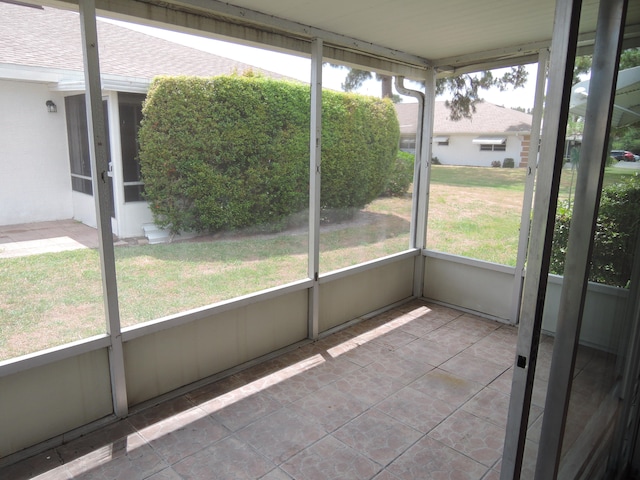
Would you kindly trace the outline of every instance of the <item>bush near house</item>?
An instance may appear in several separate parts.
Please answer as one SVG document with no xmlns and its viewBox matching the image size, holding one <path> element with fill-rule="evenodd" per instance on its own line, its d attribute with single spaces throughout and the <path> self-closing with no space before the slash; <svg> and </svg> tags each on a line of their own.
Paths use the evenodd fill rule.
<svg viewBox="0 0 640 480">
<path fill-rule="evenodd" d="M 630 280 L 636 239 L 640 222 L 640 179 L 637 175 L 630 179 L 604 188 L 602 192 L 596 227 L 589 280 L 595 282 L 625 288 Z M 560 208 L 556 216 L 555 230 L 553 240 L 550 272 L 561 275 L 564 270 L 564 261 L 567 248 L 571 218 L 571 211 L 566 208 Z"/>
<path fill-rule="evenodd" d="M 209 78 L 183 77 L 158 77 L 153 81 L 143 108 L 143 119 L 139 133 L 141 169 L 147 198 L 157 224 L 176 233 L 183 231 L 211 232 L 253 226 L 268 226 L 272 229 L 285 228 L 287 216 L 308 208 L 310 91 L 308 86 L 253 76 L 232 75 Z M 391 101 L 356 95 L 323 91 L 323 118 L 321 207 L 325 209 L 360 208 L 379 196 L 385 186 L 396 155 L 399 139 L 399 126 Z"/>
<path fill-rule="evenodd" d="M 384 196 L 402 197 L 406 194 L 413 180 L 415 156 L 409 153 L 401 151 L 398 151 L 395 161 L 393 165 L 383 193 Z"/>
</svg>

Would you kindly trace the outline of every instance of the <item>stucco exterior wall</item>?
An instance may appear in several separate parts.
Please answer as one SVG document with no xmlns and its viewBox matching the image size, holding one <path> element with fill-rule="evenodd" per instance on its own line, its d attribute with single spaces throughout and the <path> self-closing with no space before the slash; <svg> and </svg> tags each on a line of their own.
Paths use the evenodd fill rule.
<svg viewBox="0 0 640 480">
<path fill-rule="evenodd" d="M 49 91 L 47 85 L 43 84 L 0 80 L 0 104 L 3 113 L 0 117 L 0 172 L 0 225 L 5 225 L 72 218 L 73 213 L 64 103 L 62 94 Z M 58 108 L 57 113 L 48 113 L 45 103 L 48 99 L 54 101 Z"/>
<path fill-rule="evenodd" d="M 442 134 L 442 136 L 449 136 L 449 145 L 445 146 L 439 145 L 435 142 L 432 146 L 432 156 L 437 157 L 440 162 L 445 165 L 476 166 L 490 167 L 493 161 L 499 161 L 501 165 L 505 158 L 513 158 L 515 166 L 518 167 L 521 157 L 522 144 L 523 136 L 499 134 L 507 137 L 506 146 L 506 151 L 480 151 L 480 146 L 471 142 L 480 135 L 446 135 Z M 434 134 L 435 137 L 440 134 Z"/>
</svg>

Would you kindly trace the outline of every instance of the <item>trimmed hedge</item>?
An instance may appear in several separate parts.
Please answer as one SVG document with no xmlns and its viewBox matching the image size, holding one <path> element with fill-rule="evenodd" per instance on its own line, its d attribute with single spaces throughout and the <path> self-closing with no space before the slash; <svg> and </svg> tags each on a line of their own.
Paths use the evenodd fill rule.
<svg viewBox="0 0 640 480">
<path fill-rule="evenodd" d="M 611 185 L 603 189 L 599 208 L 589 277 L 589 281 L 626 288 L 630 279 L 636 240 L 640 223 L 640 177 L 634 176 L 633 178 L 618 184 Z M 564 270 L 564 262 L 567 246 L 572 212 L 562 207 L 556 216 L 555 230 L 553 239 L 550 272 L 562 275 Z"/>
<path fill-rule="evenodd" d="M 398 151 L 395 161 L 393 165 L 383 193 L 383 195 L 388 196 L 401 197 L 406 194 L 413 180 L 415 156 L 409 153 L 401 151 Z"/>
<path fill-rule="evenodd" d="M 145 186 L 145 194 L 157 224 L 176 233 L 183 231 L 211 232 L 253 226 L 262 226 L 277 230 L 285 227 L 289 216 L 308 207 L 310 91 L 308 86 L 259 77 L 234 75 L 210 78 L 190 77 L 158 77 L 153 81 L 143 108 L 143 119 L 139 133 L 141 170 Z M 326 209 L 363 207 L 381 194 L 396 154 L 399 138 L 399 127 L 391 101 L 356 95 L 323 91 L 323 125 L 321 206 Z"/>
</svg>

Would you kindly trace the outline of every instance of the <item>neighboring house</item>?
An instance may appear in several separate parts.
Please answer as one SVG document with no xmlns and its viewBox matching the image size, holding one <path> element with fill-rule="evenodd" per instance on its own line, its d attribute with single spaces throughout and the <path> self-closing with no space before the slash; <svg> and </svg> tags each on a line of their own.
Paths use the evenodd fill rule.
<svg viewBox="0 0 640 480">
<path fill-rule="evenodd" d="M 79 17 L 77 13 L 57 9 L 29 7 L 0 2 L 0 107 L 3 113 L 0 119 L 0 172 L 0 225 L 6 225 L 73 218 L 92 226 L 97 226 L 91 178 L 84 95 L 85 91 Z M 113 188 L 112 221 L 114 234 L 120 237 L 142 236 L 142 225 L 153 221 L 148 205 L 142 198 L 142 184 L 137 156 L 137 131 L 141 115 L 142 102 L 152 78 L 159 74 L 210 76 L 252 70 L 276 78 L 284 77 L 236 61 L 180 45 L 111 23 L 98 20 L 98 29 L 103 95 L 109 142 L 110 169 Z"/>
<path fill-rule="evenodd" d="M 532 119 L 530 114 L 484 102 L 476 103 L 476 111 L 471 118 L 464 118 L 458 121 L 452 121 L 444 101 L 435 101 L 434 124 L 432 143 L 432 155 L 444 165 L 491 166 L 493 161 L 502 164 L 505 158 L 513 158 L 516 166 L 526 166 L 528 161 L 530 135 Z M 396 105 L 401 134 L 400 149 L 415 154 L 415 138 L 417 126 L 418 103 L 401 103 Z"/>
</svg>

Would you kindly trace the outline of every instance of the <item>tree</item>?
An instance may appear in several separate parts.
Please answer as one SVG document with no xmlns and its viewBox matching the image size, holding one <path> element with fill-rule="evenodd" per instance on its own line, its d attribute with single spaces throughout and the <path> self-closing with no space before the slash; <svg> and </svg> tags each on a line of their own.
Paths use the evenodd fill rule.
<svg viewBox="0 0 640 480">
<path fill-rule="evenodd" d="M 640 48 L 633 48 L 622 51 L 619 64 L 619 69 L 622 70 L 635 67 L 640 65 Z"/>
<path fill-rule="evenodd" d="M 446 105 L 450 110 L 450 118 L 453 120 L 459 120 L 463 118 L 470 118 L 476 110 L 475 105 L 481 100 L 480 93 L 481 90 L 487 90 L 493 87 L 497 87 L 500 91 L 504 91 L 509 88 L 519 88 L 525 85 L 527 78 L 527 72 L 524 66 L 511 67 L 511 69 L 500 77 L 495 77 L 492 71 L 485 71 L 474 74 L 465 74 L 453 77 L 449 77 L 437 79 L 436 84 L 436 95 L 440 95 L 448 92 L 454 95 L 452 99 L 446 101 Z"/>
<path fill-rule="evenodd" d="M 452 99 L 446 101 L 446 105 L 450 110 L 450 116 L 452 120 L 458 120 L 465 117 L 470 118 L 475 111 L 475 105 L 481 100 L 480 91 L 495 87 L 503 91 L 509 88 L 523 87 L 527 79 L 527 70 L 522 66 L 512 67 L 512 68 L 500 77 L 495 77 L 492 71 L 486 71 L 475 74 L 465 74 L 453 77 L 437 79 L 436 86 L 436 94 L 440 95 L 448 92 L 454 95 Z M 354 91 L 361 87 L 365 81 L 373 78 L 373 74 L 367 71 L 350 68 L 341 86 L 344 91 Z M 396 102 L 400 98 L 392 94 L 392 76 L 376 74 L 375 78 L 381 82 L 381 96 L 391 98 Z"/>
<path fill-rule="evenodd" d="M 349 68 L 344 83 L 341 84 L 343 91 L 348 92 L 354 91 L 361 87 L 365 81 L 373 78 L 373 74 L 368 71 L 353 68 Z M 398 95 L 394 95 L 392 89 L 392 83 L 393 77 L 388 75 L 379 74 L 375 74 L 375 79 L 381 82 L 381 98 L 390 98 L 396 103 L 400 102 L 400 97 Z M 342 68 L 342 66 L 334 65 L 335 67 Z"/>
<path fill-rule="evenodd" d="M 580 76 L 590 73 L 592 62 L 592 55 L 585 55 L 576 57 L 574 65 L 572 85 L 578 84 L 581 80 Z"/>
</svg>

